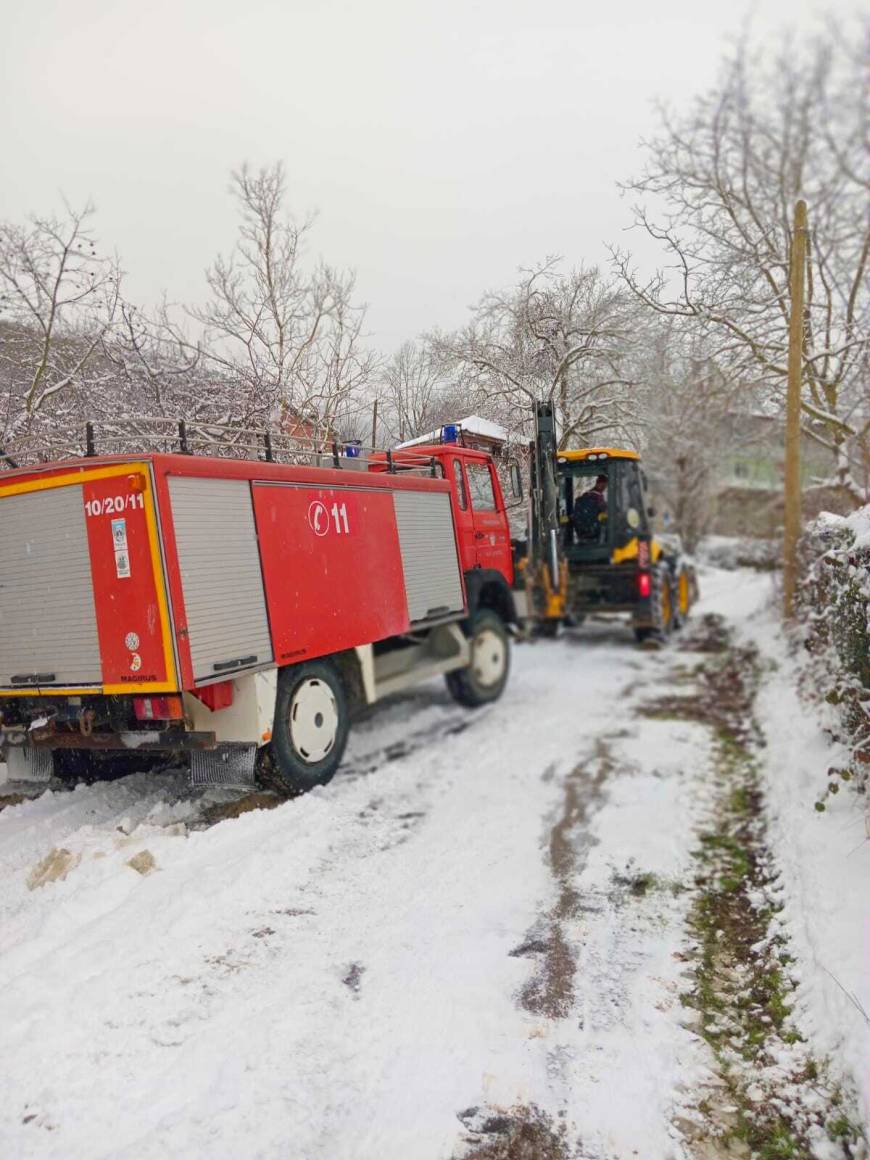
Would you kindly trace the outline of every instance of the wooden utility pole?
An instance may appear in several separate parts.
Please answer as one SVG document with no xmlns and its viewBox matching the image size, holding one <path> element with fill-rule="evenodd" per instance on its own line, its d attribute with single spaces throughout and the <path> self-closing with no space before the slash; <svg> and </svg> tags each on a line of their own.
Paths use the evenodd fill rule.
<svg viewBox="0 0 870 1160">
<path fill-rule="evenodd" d="M 797 577 L 797 550 L 801 529 L 801 485 L 800 470 L 801 434 L 800 429 L 806 259 L 808 231 L 807 207 L 804 200 L 799 200 L 795 207 L 790 263 L 790 317 L 789 321 L 788 372 L 785 443 L 784 503 L 783 612 L 786 619 L 793 617 Z"/>
<path fill-rule="evenodd" d="M 373 405 L 371 441 L 372 450 L 377 447 L 377 430 L 378 408 L 378 399 L 376 396 Z"/>
</svg>

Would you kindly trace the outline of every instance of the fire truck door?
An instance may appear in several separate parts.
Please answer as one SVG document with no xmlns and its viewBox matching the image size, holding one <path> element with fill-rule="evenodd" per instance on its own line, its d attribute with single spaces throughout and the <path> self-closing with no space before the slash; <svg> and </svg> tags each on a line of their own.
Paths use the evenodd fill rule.
<svg viewBox="0 0 870 1160">
<path fill-rule="evenodd" d="M 463 464 L 459 457 L 452 457 L 448 473 L 453 491 L 453 507 L 463 572 L 477 566 L 477 556 L 473 513 L 471 509 Z"/>
<path fill-rule="evenodd" d="M 499 570 L 506 576 L 510 574 L 511 552 L 505 513 L 498 508 L 492 473 L 494 469 L 490 463 L 469 461 L 465 465 L 472 519 L 474 548 L 477 567 Z"/>
</svg>

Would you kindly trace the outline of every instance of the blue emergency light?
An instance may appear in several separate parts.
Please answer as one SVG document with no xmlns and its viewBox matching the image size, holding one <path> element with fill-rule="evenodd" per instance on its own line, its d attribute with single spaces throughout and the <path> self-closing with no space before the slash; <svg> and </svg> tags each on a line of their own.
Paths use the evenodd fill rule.
<svg viewBox="0 0 870 1160">
<path fill-rule="evenodd" d="M 442 443 L 457 443 L 459 438 L 459 426 L 456 424 L 450 424 L 442 427 L 441 434 L 441 439 Z"/>
</svg>

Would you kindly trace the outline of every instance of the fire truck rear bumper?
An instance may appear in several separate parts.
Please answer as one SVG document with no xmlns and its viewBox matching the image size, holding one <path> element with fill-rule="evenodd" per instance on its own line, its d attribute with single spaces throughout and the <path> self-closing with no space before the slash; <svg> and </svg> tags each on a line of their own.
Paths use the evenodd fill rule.
<svg viewBox="0 0 870 1160">
<path fill-rule="evenodd" d="M 86 735 L 76 731 L 58 731 L 48 728 L 42 728 L 26 731 L 13 727 L 4 727 L 0 736 L 0 751 L 7 746 L 20 746 L 27 745 L 42 749 L 59 749 L 103 751 L 170 752 L 216 749 L 215 732 L 140 730 L 125 732 L 96 732 Z"/>
</svg>

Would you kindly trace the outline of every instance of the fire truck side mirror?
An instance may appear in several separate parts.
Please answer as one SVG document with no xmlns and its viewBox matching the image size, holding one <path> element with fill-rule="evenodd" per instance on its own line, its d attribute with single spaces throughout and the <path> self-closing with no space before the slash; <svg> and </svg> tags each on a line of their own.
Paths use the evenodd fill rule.
<svg viewBox="0 0 870 1160">
<path fill-rule="evenodd" d="M 515 461 L 510 463 L 509 470 L 512 493 L 515 499 L 520 500 L 523 498 L 523 485 L 519 466 Z"/>
</svg>

